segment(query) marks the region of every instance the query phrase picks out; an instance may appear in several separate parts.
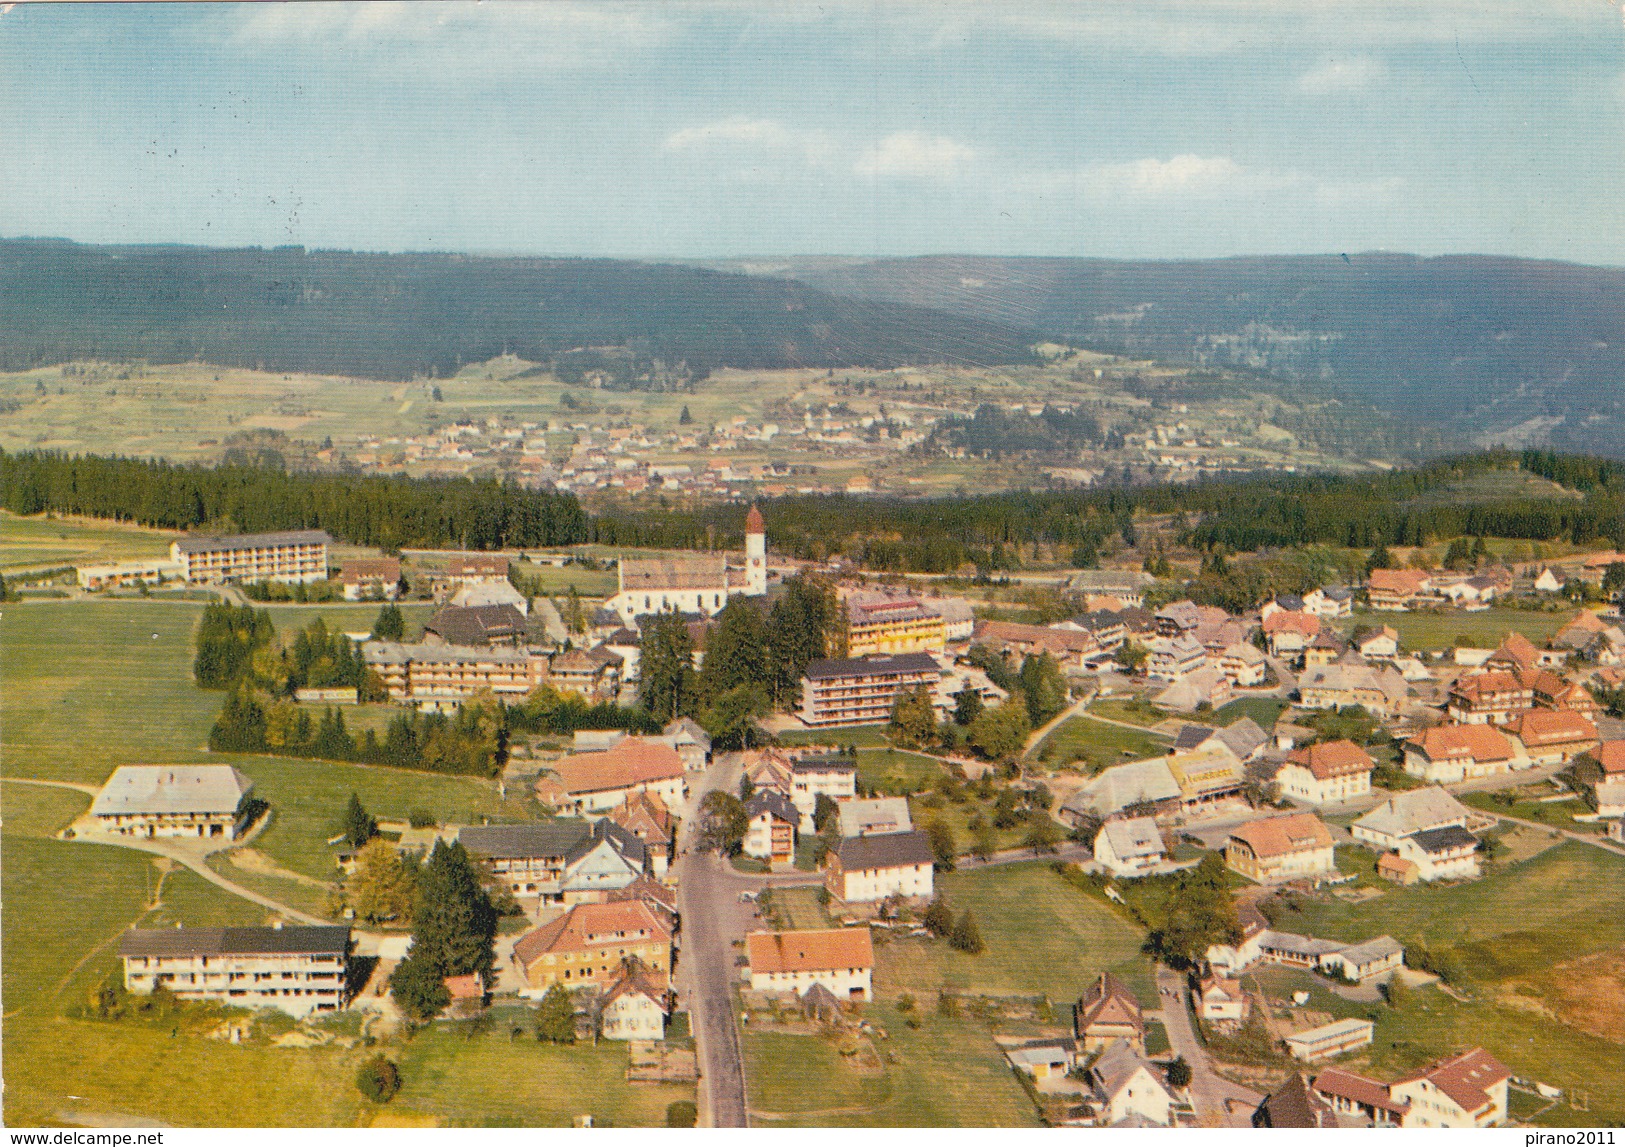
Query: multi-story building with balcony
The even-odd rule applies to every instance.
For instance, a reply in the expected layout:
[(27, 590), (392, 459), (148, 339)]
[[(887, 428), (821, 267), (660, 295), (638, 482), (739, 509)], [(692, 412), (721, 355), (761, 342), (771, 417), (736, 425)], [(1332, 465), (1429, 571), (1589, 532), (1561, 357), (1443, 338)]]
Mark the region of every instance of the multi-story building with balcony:
[(526, 694), (547, 679), (548, 657), (521, 649), (368, 641), (361, 648), (367, 665), (380, 676), (391, 700), (427, 709), (453, 708), (483, 689), (506, 697)]
[(204, 1000), (248, 1008), (275, 1008), (296, 1017), (339, 1010), (346, 1005), (350, 951), (350, 928), (343, 926), (277, 926), (265, 927), (129, 929), (120, 942), (126, 991), (146, 994), (161, 986), (185, 1000)]
[(324, 530), (300, 530), (246, 535), (220, 536), (187, 536), (171, 543), (171, 561), (178, 564), (186, 581), (193, 584), (244, 583), (263, 581), (306, 583), (325, 580), (328, 576), (327, 548), (332, 540)]
[(802, 696), (798, 714), (805, 724), (815, 727), (848, 726), (888, 722), (893, 704), (899, 694), (923, 686), (932, 689), (941, 678), (942, 672), (935, 660), (926, 653), (916, 652), (890, 656), (816, 660), (809, 663), (802, 682)]

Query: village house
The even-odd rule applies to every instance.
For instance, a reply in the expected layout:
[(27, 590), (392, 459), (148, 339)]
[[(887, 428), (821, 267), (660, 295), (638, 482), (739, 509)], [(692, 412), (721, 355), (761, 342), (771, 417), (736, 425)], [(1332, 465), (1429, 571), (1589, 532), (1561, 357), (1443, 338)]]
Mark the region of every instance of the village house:
[(1304, 595), (1301, 607), (1307, 612), (1323, 618), (1334, 618), (1351, 616), (1355, 594), (1349, 587), (1341, 585), (1332, 585), (1315, 589)]
[(838, 815), (841, 837), (846, 838), (911, 831), (913, 827), (906, 797), (884, 797), (880, 798), (858, 798), (841, 801), (838, 805)]
[(1250, 900), (1237, 902), (1236, 909), (1241, 935), (1237, 941), (1210, 945), (1204, 955), (1211, 969), (1217, 974), (1234, 977), (1263, 958), (1261, 938), (1270, 931), (1269, 921)]
[(170, 543), (170, 561), (180, 566), (183, 579), (192, 584), (250, 583), (264, 581), (292, 583), (308, 583), (326, 580), (328, 576), (327, 547), (333, 543), (331, 537), (323, 530), (297, 530), (245, 535), (219, 536), (185, 536)]
[(1480, 1048), (1440, 1060), (1389, 1085), (1390, 1096), (1409, 1105), (1401, 1125), (1405, 1127), (1443, 1127), (1466, 1128), (1495, 1126), (1506, 1119), (1510, 1070)]
[(1221, 707), (1231, 699), (1234, 684), (1219, 666), (1206, 666), (1186, 675), (1155, 695), (1151, 701), (1156, 707), (1173, 712), (1190, 712)]
[(765, 788), (753, 793), (744, 805), (748, 826), (741, 846), (745, 855), (767, 861), (775, 867), (793, 864), (798, 829), (801, 819), (800, 813), (787, 795), (774, 789)]
[[(1203, 608), (1188, 600), (1181, 600), (1168, 604), (1154, 613), (1156, 632), (1162, 637), (1175, 637), (1193, 632), (1202, 622), (1205, 616)], [(1225, 615), (1223, 610), (1215, 610), (1212, 615), (1222, 620)]]
[(1313, 813), (1296, 813), (1250, 821), (1231, 830), (1226, 847), (1226, 863), (1236, 872), (1260, 883), (1274, 883), (1298, 879), (1311, 879), (1335, 872), (1333, 838), (1324, 824)]
[(894, 895), (916, 900), (928, 899), (932, 896), (934, 856), (929, 837), (924, 831), (913, 831), (847, 838), (824, 856), (824, 883), (833, 897), (847, 903), (877, 902)]
[(1533, 706), (1533, 689), (1515, 673), (1504, 670), (1487, 670), (1482, 672), (1465, 675), (1458, 679), (1449, 691), (1446, 710), (1448, 718), (1463, 725), (1505, 725), (1517, 715)]
[(523, 616), (529, 616), (529, 599), (507, 580), (460, 585), (450, 595), (448, 605), (461, 608), (476, 608), (501, 605), (511, 607)]
[(1155, 817), (1167, 819), (1177, 814), (1180, 808), (1181, 790), (1168, 766), (1167, 758), (1160, 757), (1106, 768), (1081, 787), (1060, 806), (1059, 815), (1062, 820), (1075, 827), (1090, 816), (1108, 819), (1133, 806), (1144, 806), (1154, 810)]
[(232, 765), (123, 765), (114, 770), (93, 801), (89, 814), (96, 829), (110, 834), (147, 839), (177, 837), (234, 840), (250, 823), (253, 782)]
[(1625, 817), (1625, 741), (1608, 741), (1575, 759), (1571, 772), (1576, 786), (1584, 795), (1595, 812), (1602, 817)]
[(943, 674), (937, 663), (928, 653), (916, 652), (890, 656), (814, 660), (809, 663), (801, 683), (802, 694), (797, 716), (809, 727), (830, 727), (887, 723), (897, 695), (923, 686), (933, 690)]
[(376, 600), (396, 600), (400, 594), (401, 576), (401, 562), (397, 557), (349, 559), (341, 564), (339, 579), (345, 601)]
[(664, 726), (660, 738), (672, 746), (683, 762), (685, 769), (691, 772), (703, 771), (710, 762), (712, 745), (710, 737), (700, 725), (690, 717), (679, 717)]
[(1179, 809), (1185, 816), (1194, 818), (1213, 815), (1238, 807), (1243, 801), (1242, 793), (1246, 783), (1246, 768), (1225, 742), (1217, 738), (1209, 738), (1194, 750), (1170, 753), (1163, 761), (1179, 790)]
[(1374, 1024), (1371, 1020), (1347, 1018), (1286, 1035), (1283, 1040), (1289, 1052), (1296, 1059), (1309, 1061), (1334, 1057), (1373, 1043)]
[(1396, 793), (1355, 820), (1349, 828), (1355, 840), (1372, 845), (1379, 851), (1397, 850), (1400, 839), (1421, 832), (1453, 826), (1469, 828), (1489, 820), (1465, 806), (1446, 790), (1436, 785)]
[(647, 856), (647, 869), (659, 880), (665, 879), (669, 868), (676, 820), (665, 801), (653, 791), (640, 791), (629, 794), (622, 804), (611, 811), (608, 819), (634, 835), (643, 843)]
[(635, 959), (628, 959), (617, 977), (595, 1000), (598, 1031), (603, 1038), (621, 1040), (660, 1040), (664, 1038), (666, 1022), (672, 1009), (672, 996), (666, 974), (652, 972)]
[(668, 808), (686, 799), (688, 789), (686, 771), (680, 758), (671, 746), (652, 738), (626, 737), (611, 748), (600, 752), (573, 754), (551, 763), (550, 768), (555, 773), (565, 795), (564, 804), (557, 811), (574, 815), (605, 816), (636, 792), (649, 792), (658, 796)]
[(1372, 628), (1362, 627), (1355, 629), (1351, 644), (1358, 656), (1367, 661), (1394, 661), (1399, 656), (1399, 638), (1397, 630), (1387, 624)]
[(1409, 1105), (1406, 1101), (1396, 1100), (1391, 1096), (1387, 1085), (1342, 1069), (1329, 1067), (1322, 1070), (1314, 1079), (1313, 1093), (1350, 1126), (1401, 1127)]
[(601, 646), (590, 649), (573, 649), (554, 655), (546, 664), (546, 684), (561, 693), (578, 695), (592, 704), (616, 701), (620, 693), (624, 662), (620, 655)]
[(1106, 821), (1097, 834), (1093, 846), (1094, 859), (1114, 876), (1119, 878), (1140, 876), (1156, 870), (1166, 858), (1165, 848), (1154, 818), (1146, 816)]
[(1093, 979), (1073, 1007), (1073, 1036), (1084, 1052), (1098, 1051), (1121, 1039), (1137, 1052), (1143, 1052), (1145, 1044), (1145, 1024), (1140, 1000), (1117, 976), (1105, 971)]
[(1090, 1081), (1098, 1111), (1093, 1123), (1100, 1126), (1170, 1126), (1173, 1098), (1161, 1074), (1127, 1040), (1118, 1040), (1107, 1047), (1090, 1067)]
[(867, 1001), (872, 995), (873, 952), (870, 929), (865, 927), (778, 932), (756, 931), (746, 935), (747, 974), (752, 991), (802, 995), (816, 983), (840, 1000)]
[(789, 796), (801, 815), (801, 832), (813, 831), (818, 796), (823, 795), (838, 803), (856, 796), (856, 757), (838, 753), (813, 753), (797, 754), (790, 762), (789, 779)]
[(670, 973), (671, 929), (658, 910), (644, 901), (614, 901), (602, 903), (583, 903), (522, 936), (513, 947), (512, 961), (527, 985), (520, 993), (537, 999), (556, 982), (569, 990), (591, 984), (604, 989), (615, 982), (628, 958), (637, 958), (650, 974)]
[(920, 651), (941, 652), (947, 645), (946, 624), (941, 614), (911, 597), (896, 597), (884, 594), (855, 592), (848, 595), (845, 602), (848, 656), (858, 657), (874, 654), (894, 654)]
[(1379, 858), (1388, 864), (1379, 864), (1379, 869), (1388, 868), (1395, 872), (1398, 883), (1410, 883), (1414, 879), (1428, 882), (1444, 879), (1476, 879), (1480, 874), (1478, 839), (1464, 827), (1453, 825), (1414, 833), (1400, 838), (1394, 852), (1398, 859), (1412, 868), (1396, 864), (1388, 857)]
[(1316, 806), (1345, 802), (1368, 794), (1371, 790), (1371, 774), (1375, 764), (1366, 751), (1348, 739), (1314, 744), (1293, 750), (1275, 778), (1284, 796)]
[(563, 903), (562, 881), (567, 863), (579, 846), (591, 837), (591, 825), (581, 819), (556, 819), (544, 822), (507, 825), (462, 826), (456, 829), (455, 839), (517, 899), (533, 897), (540, 903)]
[(448, 589), (485, 584), (504, 583), (508, 582), (511, 562), (507, 555), (483, 553), (453, 554), (448, 560), (445, 581)]
[(592, 824), (590, 835), (578, 844), (567, 857), (559, 885), (563, 903), (569, 905), (606, 902), (611, 892), (634, 883), (649, 870), (648, 851), (638, 837), (609, 818), (602, 818)]
[(1087, 629), (1055, 626), (1041, 626), (991, 620), (977, 622), (972, 640), (1013, 655), (1017, 661), (1029, 655), (1049, 653), (1063, 669), (1081, 669), (1086, 659), (1103, 651), (1093, 633)]
[(144, 995), (161, 986), (183, 1000), (208, 1001), (244, 1008), (272, 1008), (296, 1017), (342, 1009), (348, 1000), (351, 935), (348, 926), (285, 926), (279, 923), (270, 927), (131, 928), (122, 935), (119, 947), (127, 992)]
[(1371, 571), (1366, 584), (1366, 593), (1370, 607), (1374, 610), (1405, 611), (1422, 602), (1438, 599), (1431, 592), (1431, 579), (1427, 571), (1411, 570), (1378, 569)]
[(1298, 1071), (1263, 1099), (1252, 1115), (1250, 1122), (1256, 1128), (1297, 1129), (1335, 1128), (1347, 1125), (1329, 1103), (1312, 1089), (1305, 1074)]
[(1248, 642), (1239, 642), (1228, 646), (1221, 652), (1218, 667), (1237, 688), (1248, 688), (1263, 685), (1267, 678), (1269, 667), (1264, 653)]
[(1520, 714), (1506, 726), (1506, 731), (1516, 739), (1531, 764), (1536, 766), (1566, 763), (1573, 758), (1597, 746), (1600, 740), (1598, 729), (1594, 723), (1578, 712), (1550, 709), (1533, 709)]
[(1299, 680), (1300, 701), (1305, 708), (1336, 709), (1358, 705), (1379, 716), (1394, 717), (1402, 711), (1410, 694), (1403, 678), (1390, 667), (1339, 662), (1325, 666), (1316, 666), (1307, 670)]
[(1210, 973), (1200, 983), (1197, 998), (1197, 1009), (1199, 1017), (1210, 1023), (1229, 1024), (1238, 1024), (1244, 1021), (1250, 1009), (1249, 998), (1237, 980)]
[(1454, 783), (1496, 775), (1516, 768), (1527, 767), (1527, 760), (1520, 757), (1512, 741), (1496, 727), (1481, 725), (1442, 725), (1423, 730), (1404, 745), (1404, 765), (1406, 773), (1434, 784)]
[(1279, 609), (1263, 619), (1262, 626), (1271, 654), (1294, 663), (1301, 663), (1305, 651), (1321, 632), (1322, 624), (1320, 617), (1313, 614)]
[(1174, 682), (1206, 665), (1207, 653), (1203, 646), (1193, 638), (1182, 634), (1174, 637), (1159, 637), (1148, 644), (1145, 665), (1146, 674), (1150, 679)]

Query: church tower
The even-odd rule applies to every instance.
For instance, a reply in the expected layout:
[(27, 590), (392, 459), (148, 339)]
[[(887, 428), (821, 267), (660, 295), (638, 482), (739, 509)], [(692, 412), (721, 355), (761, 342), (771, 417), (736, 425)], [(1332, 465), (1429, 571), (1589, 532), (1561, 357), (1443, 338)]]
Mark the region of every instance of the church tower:
[(764, 595), (767, 590), (767, 580), (765, 522), (758, 509), (753, 504), (747, 515), (745, 527), (746, 593), (752, 596)]

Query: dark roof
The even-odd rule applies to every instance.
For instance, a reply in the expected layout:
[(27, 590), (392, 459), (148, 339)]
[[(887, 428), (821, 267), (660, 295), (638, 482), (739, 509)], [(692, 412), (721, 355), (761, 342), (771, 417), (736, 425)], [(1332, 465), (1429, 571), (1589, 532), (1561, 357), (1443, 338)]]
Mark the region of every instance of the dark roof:
[(600, 843), (607, 842), (624, 860), (640, 869), (646, 867), (648, 858), (647, 847), (641, 838), (630, 830), (606, 817), (593, 823), (590, 833), (577, 843), (566, 857), (568, 862), (572, 862), (588, 854)]
[(811, 772), (847, 771), (856, 772), (856, 756), (838, 752), (809, 753), (792, 759), (791, 764), (792, 771)]
[(1284, 609), (1295, 612), (1303, 610), (1303, 601), (1300, 596), (1293, 594), (1278, 594), (1273, 601)]
[(1411, 834), (1410, 838), (1425, 852), (1430, 854), (1444, 852), (1465, 846), (1476, 846), (1477, 838), (1460, 825), (1448, 825), (1440, 828), (1427, 830)]
[(332, 544), (332, 538), (323, 530), (298, 530), (255, 534), (216, 536), (197, 536), (189, 535), (176, 540), (175, 544), (181, 553), (195, 553), (226, 549), (234, 549), (301, 544)]
[(1210, 727), (1196, 724), (1183, 724), (1179, 730), (1172, 747), (1178, 751), (1185, 751), (1195, 749), (1215, 735), (1216, 730)]
[(591, 830), (586, 821), (573, 819), (557, 819), (545, 822), (530, 824), (469, 826), (459, 828), (458, 839), (470, 853), (493, 859), (511, 859), (541, 857), (563, 857), (589, 837)]
[(1335, 1127), (1339, 1125), (1335, 1113), (1329, 1103), (1315, 1092), (1302, 1072), (1293, 1075), (1262, 1102), (1252, 1118), (1254, 1126), (1276, 1128), (1314, 1128)]
[(801, 815), (789, 797), (773, 789), (761, 789), (754, 793), (746, 803), (745, 808), (747, 815), (753, 819), (765, 810), (781, 820), (798, 825)]
[(425, 633), (435, 633), (450, 644), (474, 646), (481, 645), (493, 640), (522, 635), (527, 632), (527, 618), (511, 604), (476, 606), (446, 606), (436, 612), (425, 626)]
[(934, 863), (934, 856), (929, 837), (924, 831), (917, 830), (907, 832), (873, 835), (843, 839), (836, 850), (842, 869), (848, 871)]
[(317, 926), (289, 925), (281, 927), (226, 927), (147, 929), (129, 929), (121, 937), (119, 955), (141, 957), (158, 956), (246, 955), (269, 954), (345, 954), (350, 946), (349, 926)]
[(607, 645), (616, 645), (636, 647), (640, 644), (641, 638), (637, 631), (623, 626), (604, 638), (603, 643)]
[(882, 675), (939, 671), (936, 662), (926, 653), (918, 652), (887, 656), (883, 655), (861, 658), (821, 659), (810, 662), (804, 675), (810, 680), (851, 676)]

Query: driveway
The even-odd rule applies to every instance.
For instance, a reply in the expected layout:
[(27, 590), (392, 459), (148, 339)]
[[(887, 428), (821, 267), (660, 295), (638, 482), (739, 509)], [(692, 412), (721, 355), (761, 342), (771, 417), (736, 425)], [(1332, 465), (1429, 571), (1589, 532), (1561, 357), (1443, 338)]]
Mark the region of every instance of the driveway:
[(1185, 1059), (1192, 1073), (1189, 1095), (1201, 1126), (1209, 1127), (1249, 1127), (1252, 1110), (1262, 1101), (1263, 1096), (1215, 1074), (1205, 1049), (1197, 1039), (1186, 1002), (1188, 989), (1183, 978), (1170, 970), (1159, 966), (1156, 971), (1157, 988), (1164, 1004), (1162, 1010), (1164, 1025), (1172, 1051)]

